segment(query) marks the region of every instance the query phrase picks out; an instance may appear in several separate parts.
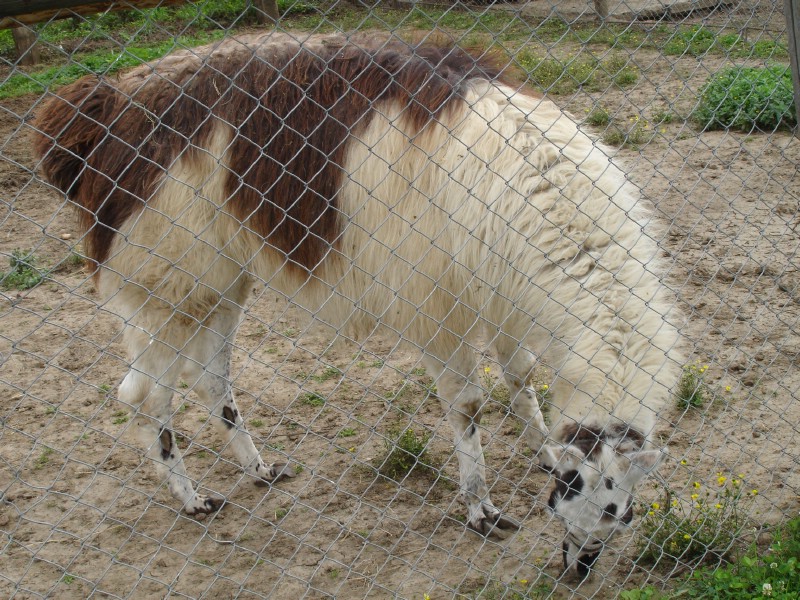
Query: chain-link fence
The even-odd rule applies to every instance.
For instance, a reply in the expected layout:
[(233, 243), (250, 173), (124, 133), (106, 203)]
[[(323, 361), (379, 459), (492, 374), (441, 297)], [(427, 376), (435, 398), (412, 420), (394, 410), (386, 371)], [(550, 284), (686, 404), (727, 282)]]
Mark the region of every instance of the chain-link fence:
[(784, 7), (771, 1), (591, 3), (573, 0), (503, 4), (380, 4), (279, 0), (277, 24), (244, 0), (208, 0), (90, 14), (60, 13), (32, 26), (36, 45), (26, 48), (0, 29), (0, 400), (0, 593), (12, 597), (155, 597), (650, 598), (715, 590), (723, 597), (797, 596), (798, 436), (798, 162)]

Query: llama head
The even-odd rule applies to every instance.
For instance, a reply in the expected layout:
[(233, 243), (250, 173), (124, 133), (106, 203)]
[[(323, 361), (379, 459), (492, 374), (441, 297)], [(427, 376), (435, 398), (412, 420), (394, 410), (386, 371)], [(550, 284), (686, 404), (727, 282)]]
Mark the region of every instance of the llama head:
[(630, 526), (633, 516), (633, 494), (635, 486), (657, 467), (663, 454), (657, 450), (626, 449), (602, 443), (587, 453), (577, 445), (558, 446), (548, 444), (542, 449), (541, 464), (553, 473), (556, 483), (548, 502), (549, 509), (564, 525), (566, 532), (562, 547), (564, 574), (576, 575), (581, 579), (585, 578), (607, 543), (620, 531)]

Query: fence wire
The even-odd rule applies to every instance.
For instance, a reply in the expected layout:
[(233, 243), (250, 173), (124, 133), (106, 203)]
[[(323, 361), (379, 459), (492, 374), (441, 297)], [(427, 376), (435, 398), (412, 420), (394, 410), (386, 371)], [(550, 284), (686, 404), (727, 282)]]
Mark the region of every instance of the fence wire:
[[(258, 9), (236, 0), (56, 17), (29, 27), (36, 35), (37, 64), (22, 66), (9, 30), (0, 31), (0, 592), (7, 597), (666, 598), (687, 586), (687, 576), (724, 568), (744, 555), (774, 556), (774, 542), (798, 514), (799, 327), (797, 246), (799, 150), (782, 5), (771, 2), (610, 2), (607, 18), (599, 19), (594, 4), (579, 0), (477, 5), (279, 0), (280, 20), (266, 26)], [(403, 154), (371, 176), (389, 129), (370, 139), (371, 124), (347, 123), (343, 115), (367, 96), (344, 91), (333, 118), (355, 151), (328, 148), (328, 168), (302, 174), (307, 157), (282, 146), (292, 136), (314, 145), (314, 126), (297, 132), (293, 106), (259, 112), (233, 92), (259, 76), (213, 63), (216, 75), (203, 83), (235, 107), (204, 106), (205, 111), (228, 111), (230, 137), (214, 150), (210, 141), (191, 157), (215, 164), (198, 180), (174, 169), (191, 151), (165, 159), (139, 153), (131, 137), (149, 119), (154, 129), (168, 113), (147, 105), (143, 91), (124, 74), (150, 61), (160, 69), (180, 52), (206, 61), (198, 47), (274, 29), (287, 35), (270, 51), (277, 55), (297, 41), (315, 52), (329, 42), (303, 41), (310, 34), (357, 36), (361, 44), (390, 44), (389, 39), (455, 45), (488, 57), (516, 93), (532, 99), (537, 93), (579, 122), (602, 153), (613, 156), (640, 198), (636, 202), (652, 208), (638, 235), (656, 250), (651, 267), (639, 265), (641, 278), (660, 277), (660, 292), (640, 291), (641, 281), (626, 290), (642, 314), (657, 310), (680, 341), (664, 347), (655, 370), (630, 357), (633, 368), (648, 371), (647, 394), (610, 373), (600, 389), (619, 384), (643, 406), (662, 383), (670, 389), (651, 436), (667, 456), (636, 489), (630, 526), (615, 502), (600, 507), (622, 530), (612, 539), (583, 538), (578, 551), (592, 567), (585, 580), (564, 568), (565, 522), (572, 533), (601, 527), (583, 516), (604, 492), (581, 489), (591, 474), (579, 469), (581, 482), (540, 468), (541, 451), (527, 444), (535, 418), (513, 411), (514, 382), (503, 377), (509, 359), (557, 305), (569, 319), (594, 312), (572, 307), (565, 277), (546, 293), (530, 291), (545, 304), (524, 312), (529, 322), (517, 333), (498, 320), (476, 337), (459, 341), (478, 356), (464, 394), (480, 392), (480, 418), (455, 401), (448, 368), (424, 359), (415, 332), (435, 321), (440, 332), (459, 337), (433, 288), (406, 323), (371, 314), (390, 325), (355, 338), (300, 286), (287, 292), (258, 260), (239, 266), (254, 277), (214, 289), (209, 273), (237, 249), (214, 247), (203, 228), (192, 230), (191, 206), (199, 206), (214, 190), (221, 173), (234, 172), (244, 183), (216, 204), (215, 220), (237, 218), (239, 230), (266, 239), (262, 254), (275, 255), (274, 236), (236, 213), (237, 194), (268, 194), (247, 181), (252, 172), (232, 164), (244, 155), (266, 170), (265, 158), (288, 150), (277, 176), (301, 198), (318, 190), (315, 178), (339, 177), (346, 192), (361, 184), (365, 203), (388, 202), (394, 185), (412, 187), (425, 204), (454, 207), (447, 227), (405, 241), (432, 248), (465, 248), (484, 235), (479, 227), (504, 210), (480, 193), (480, 180), (505, 177), (502, 187), (514, 190), (516, 173), (494, 165), (450, 177), (475, 181), (454, 200), (425, 171), (426, 160), (447, 165), (452, 156), (419, 138), (409, 151), (427, 153), (414, 174), (401, 172)], [(96, 210), (126, 186), (154, 195), (128, 199), (127, 215), (157, 194), (153, 167), (169, 170), (174, 195), (196, 199), (173, 213), (159, 205), (136, 233), (122, 220), (115, 234), (129, 241), (111, 250), (111, 268), (152, 295), (121, 315), (88, 256), (100, 226), (73, 204), (75, 180), (57, 185), (33, 146), (44, 126), (35, 117), (80, 76), (101, 75), (131, 98), (128, 113), (105, 122), (94, 112), (86, 126), (124, 143), (78, 157), (75, 175), (97, 196)], [(392, 235), (412, 224), (400, 208), (389, 206), (364, 250), (387, 263), (370, 276), (391, 311), (431, 272), (402, 260), (411, 251)], [(240, 297), (243, 313), (222, 324), (195, 316), (152, 281), (149, 289), (137, 279), (145, 264), (175, 262), (173, 278), (196, 277), (192, 293), (208, 287), (215, 310)], [(486, 481), (496, 508), (521, 526), (500, 536), (475, 533), (468, 442), (475, 434), (483, 441)], [(550, 429), (562, 425), (563, 366), (542, 358), (523, 376)], [(225, 498), (221, 511), (190, 516), (170, 486), (185, 481), (170, 451), (182, 452), (191, 485), (214, 498)], [(286, 463), (290, 478), (255, 486), (254, 465), (240, 465), (245, 427), (265, 463)], [(255, 151), (233, 141), (251, 119), (282, 118), (289, 137), (251, 141)], [(524, 212), (504, 221), (518, 253), (544, 243), (547, 232), (522, 242)], [(141, 405), (118, 386), (133, 371), (157, 383)], [(518, 264), (504, 263), (499, 275), (480, 264), (480, 275), (499, 297)], [(224, 380), (236, 397), (237, 413), (210, 401), (207, 390)], [(457, 209), (478, 199), (488, 211), (469, 231)], [(797, 597), (791, 583), (765, 578), (759, 592)], [(168, 100), (174, 121), (192, 120), (182, 93)], [(319, 125), (325, 107), (286, 94)], [(578, 514), (550, 510), (564, 498), (589, 500)], [(488, 121), (468, 151), (478, 155), (499, 121)], [(444, 112), (434, 118), (451, 129), (444, 137), (467, 136), (463, 122), (448, 121)], [(559, 327), (537, 341), (536, 355), (552, 351)], [(469, 428), (454, 449), (452, 425), (469, 416)], [(226, 355), (220, 334), (232, 344), (230, 368), (214, 361)], [(581, 210), (568, 181), (554, 184)], [(137, 434), (157, 417), (160, 428), (149, 438)], [(556, 164), (578, 133), (558, 142)], [(174, 396), (166, 415), (151, 398)], [(619, 317), (646, 331), (641, 313)], [(176, 258), (164, 240), (186, 241)], [(161, 331), (187, 331), (187, 339), (159, 337)], [(303, 244), (321, 231), (307, 221)], [(566, 342), (575, 353), (585, 352), (579, 338)], [(457, 251), (447, 259), (456, 267), (467, 263)], [(173, 312), (154, 325), (148, 314)], [(579, 215), (558, 231), (568, 237)], [(601, 231), (606, 212), (591, 217)], [(602, 546), (597, 563), (584, 557)], [(506, 304), (525, 305), (521, 298), (504, 297)], [(208, 115), (194, 124), (198, 130), (212, 121)]]

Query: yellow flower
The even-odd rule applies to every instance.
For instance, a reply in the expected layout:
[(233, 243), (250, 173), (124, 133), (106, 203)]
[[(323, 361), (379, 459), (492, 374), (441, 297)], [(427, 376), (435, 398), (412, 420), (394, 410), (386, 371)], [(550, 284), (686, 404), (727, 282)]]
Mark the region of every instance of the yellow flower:
[(349, 452), (354, 453), (356, 450), (356, 448), (354, 447), (350, 447), (348, 450)]
[(423, 598), (423, 600), (431, 600), (430, 594), (424, 593)]
[(723, 476), (719, 476), (717, 480), (719, 485), (721, 486), (724, 485), (727, 480), (727, 477)]
[(651, 505), (654, 510), (658, 510), (660, 508), (660, 504), (657, 502), (655, 502)]
[(648, 511), (648, 516), (653, 516), (655, 515), (654, 511), (650, 510), (652, 511)]
[(677, 499), (673, 499), (671, 503), (672, 507), (678, 507), (679, 503)]
[(694, 482), (693, 485), (693, 486), (695, 489), (699, 489), (701, 486), (702, 485), (698, 482)]
[(729, 385), (725, 387), (725, 391), (728, 392), (730, 392), (732, 388), (731, 387), (730, 385)]
[(484, 372), (487, 374), (489, 374), (491, 371), (490, 366), (489, 368), (488, 366), (484, 368)]
[(542, 390), (547, 391), (549, 389), (549, 385), (545, 384), (543, 384), (541, 388)]
[(527, 579), (522, 579), (518, 581), (521, 583), (519, 584), (525, 585), (529, 582), (528, 581)]
[(698, 500), (696, 499), (700, 496), (699, 495), (695, 493), (696, 494), (692, 494), (691, 497), (692, 500)]
[(721, 503), (717, 503), (715, 506), (716, 509), (719, 510), (723, 508), (723, 505)]
[(759, 493), (757, 489), (753, 489), (751, 492), (751, 494), (754, 496), (759, 494), (757, 493)]
[(684, 459), (680, 461), (680, 464), (684, 466), (688, 464), (686, 460)]
[(690, 540), (691, 538), (692, 537), (688, 534), (684, 534), (683, 538), (686, 540)]

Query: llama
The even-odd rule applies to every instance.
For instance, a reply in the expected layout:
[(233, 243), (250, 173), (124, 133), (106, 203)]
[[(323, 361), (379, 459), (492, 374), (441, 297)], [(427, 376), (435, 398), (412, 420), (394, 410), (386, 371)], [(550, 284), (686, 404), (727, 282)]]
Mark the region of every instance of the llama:
[[(255, 281), (279, 291), (336, 333), (366, 337), (381, 323), (421, 350), (453, 431), (468, 526), (481, 534), (505, 536), (521, 526), (494, 507), (487, 487), (479, 426), (484, 393), (477, 380), (473, 338), (487, 331), (511, 394), (511, 409), (525, 421), (524, 437), (542, 466), (555, 472), (556, 483), (548, 504), (566, 528), (563, 549), (564, 569), (585, 577), (607, 540), (631, 522), (634, 487), (657, 466), (663, 453), (650, 441), (656, 417), (677, 377), (676, 331), (669, 321), (672, 302), (658, 278), (663, 271), (643, 203), (606, 152), (551, 102), (514, 82), (485, 60), (456, 48), (424, 43), (413, 45), (389, 36), (292, 35), (269, 33), (231, 38), (212, 46), (176, 53), (113, 78), (86, 77), (59, 90), (36, 115), (34, 144), (44, 175), (78, 207), (86, 254), (97, 264), (97, 287), (110, 308), (124, 319), (131, 366), (119, 389), (119, 399), (137, 408), (134, 426), (150, 459), (187, 515), (214, 513), (225, 500), (197, 493), (186, 471), (171, 426), (171, 399), (179, 376), (191, 383), (242, 467), (259, 482), (273, 483), (293, 473), (285, 463), (265, 464), (247, 432), (233, 398), (229, 377), (232, 342)], [(537, 360), (552, 369), (553, 422), (547, 427), (529, 380)]]

